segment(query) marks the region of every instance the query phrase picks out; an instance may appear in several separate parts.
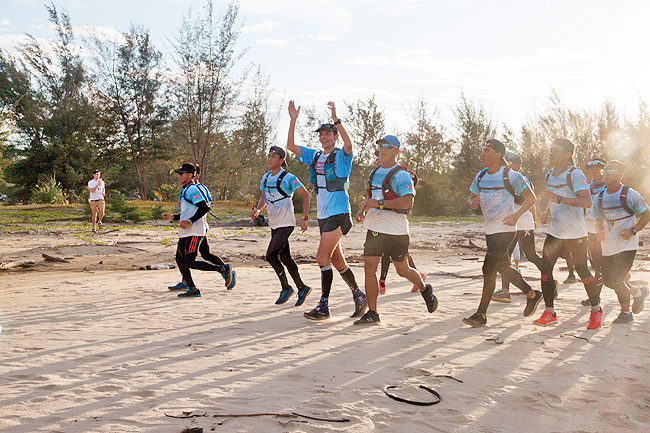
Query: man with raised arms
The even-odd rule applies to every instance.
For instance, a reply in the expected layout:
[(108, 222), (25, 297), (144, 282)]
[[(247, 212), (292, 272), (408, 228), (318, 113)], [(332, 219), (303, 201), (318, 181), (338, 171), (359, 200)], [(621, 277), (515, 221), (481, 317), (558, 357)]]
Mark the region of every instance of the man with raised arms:
[(367, 231), (364, 249), (364, 262), (365, 286), (369, 310), (353, 324), (357, 325), (378, 324), (380, 320), (377, 310), (379, 287), (376, 273), (383, 254), (389, 255), (399, 275), (407, 279), (418, 288), (427, 306), (428, 312), (433, 313), (439, 304), (430, 284), (425, 284), (419, 272), (408, 265), (409, 227), (407, 214), (412, 207), (415, 193), (413, 181), (410, 173), (397, 163), (397, 157), (400, 152), (400, 143), (396, 136), (388, 135), (377, 141), (381, 165), (371, 172), (368, 183), (368, 196), (355, 217), (358, 222), (364, 220), (364, 227)]
[[(648, 287), (634, 287), (625, 280), (632, 266), (638, 247), (638, 239), (637, 232), (643, 229), (650, 221), (650, 211), (643, 197), (637, 192), (621, 183), (624, 172), (624, 165), (619, 161), (609, 161), (604, 170), (604, 181), (606, 185), (606, 189), (600, 191), (594, 198), (593, 210), (596, 221), (597, 234), (602, 246), (602, 263), (600, 270), (604, 284), (608, 287), (614, 289), (621, 307), (621, 314), (611, 323), (616, 324), (629, 324), (633, 322), (633, 314), (637, 314), (642, 311), (645, 299), (648, 295)], [(635, 299), (630, 313), (630, 296)], [(638, 222), (634, 217), (638, 214), (642, 215)]]
[[(352, 226), (348, 189), (353, 153), (353, 143), (337, 115), (335, 102), (328, 102), (333, 123), (321, 124), (317, 130), (323, 151), (319, 151), (295, 144), (295, 130), (300, 107), (296, 108), (293, 100), (289, 104), (290, 125), (288, 134), (287, 149), (295, 154), (300, 161), (310, 166), (310, 178), (317, 195), (317, 215), (321, 237), (316, 257), (321, 273), (322, 294), (318, 305), (311, 311), (304, 313), (305, 317), (312, 320), (324, 320), (330, 317), (328, 301), (333, 278), (332, 266), (334, 266), (351, 289), (355, 305), (355, 310), (351, 317), (361, 317), (367, 307), (366, 297), (357, 284), (354, 276), (345, 259), (341, 245), (341, 237), (347, 233)], [(340, 134), (343, 144), (342, 148), (335, 147)]]
[[(527, 295), (527, 304), (523, 313), (526, 318), (534, 313), (542, 297), (541, 292), (533, 290), (524, 280), (520, 273), (510, 266), (510, 247), (516, 242), (517, 220), (534, 205), (536, 199), (535, 195), (521, 174), (508, 168), (504, 157), (506, 153), (504, 144), (494, 138), (487, 141), (482, 150), (481, 160), (485, 168), (477, 174), (470, 188), (470, 208), (477, 209), (480, 205), (484, 215), (487, 250), (482, 270), (484, 279), (483, 289), (480, 303), (476, 313), (462, 320), (473, 328), (487, 325), (486, 313), (496, 285), (496, 276), (498, 272)], [(515, 195), (523, 197), (521, 207), (515, 211)]]
[(554, 307), (556, 285), (553, 275), (553, 268), (558, 258), (564, 249), (571, 254), (576, 271), (581, 279), (590, 300), (591, 312), (587, 329), (599, 329), (602, 321), (602, 310), (599, 305), (599, 295), (595, 279), (587, 265), (587, 231), (583, 208), (590, 208), (592, 203), (587, 180), (583, 173), (574, 166), (573, 159), (574, 145), (569, 139), (559, 138), (552, 143), (549, 158), (552, 168), (546, 175), (546, 188), (541, 197), (549, 201), (550, 219), (544, 244), (542, 257), (541, 284), (546, 308), (540, 318), (534, 321), (535, 325), (544, 326), (558, 323)]

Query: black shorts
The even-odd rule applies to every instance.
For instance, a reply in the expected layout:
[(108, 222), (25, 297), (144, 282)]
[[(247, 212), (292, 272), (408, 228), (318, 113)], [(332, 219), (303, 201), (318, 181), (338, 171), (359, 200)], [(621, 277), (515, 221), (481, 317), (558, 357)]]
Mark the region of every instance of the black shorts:
[(203, 236), (191, 236), (179, 238), (178, 247), (179, 252), (184, 255), (188, 255), (192, 254), (196, 255), (204, 238)]
[(629, 250), (627, 251), (620, 252), (611, 256), (603, 256), (600, 271), (604, 279), (605, 285), (610, 286), (613, 284), (618, 284), (624, 282), (633, 265), (637, 250)]
[(375, 257), (380, 257), (384, 254), (388, 254), (393, 262), (402, 262), (408, 257), (409, 235), (392, 235), (380, 233), (368, 230), (364, 247), (364, 256)]
[(333, 231), (340, 227), (343, 235), (346, 235), (352, 227), (352, 223), (349, 212), (342, 214), (334, 215), (324, 219), (318, 219), (320, 233), (329, 232)]

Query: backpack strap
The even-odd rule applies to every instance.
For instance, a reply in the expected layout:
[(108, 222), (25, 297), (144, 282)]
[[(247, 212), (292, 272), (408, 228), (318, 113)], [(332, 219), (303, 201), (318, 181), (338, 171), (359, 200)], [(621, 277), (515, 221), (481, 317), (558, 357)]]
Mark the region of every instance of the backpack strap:
[(268, 187), (267, 182), (268, 178), (271, 172), (267, 173), (264, 177), (263, 184), (265, 189), (275, 188), (283, 196), (275, 200), (268, 200), (268, 203), (274, 203), (285, 199), (290, 197), (281, 187), (281, 183), (283, 179), (288, 173), (287, 171), (283, 171), (278, 177), (275, 187)]
[[(372, 198), (372, 192), (373, 188), (372, 183), (373, 180), (377, 170), (381, 167), (379, 164), (378, 166), (374, 168), (371, 172), (369, 176), (367, 187), (367, 192), (368, 198)], [(377, 189), (379, 189), (378, 188), (374, 188)]]
[(503, 181), (505, 188), (513, 197), (515, 204), (516, 204), (520, 206), (523, 204), (524, 200), (522, 196), (517, 195), (510, 181), (509, 176), (510, 170), (508, 167), (504, 167), (503, 174)]
[(480, 190), (481, 190), (480, 183), (481, 179), (487, 174), (488, 168), (486, 167), (480, 171), (477, 180), (477, 185), (479, 189)]
[(629, 215), (611, 220), (606, 221), (612, 222), (626, 219), (634, 216), (635, 214), (633, 210), (629, 206), (627, 203), (627, 195), (629, 190), (629, 186), (623, 185), (620, 195), (620, 206), (605, 208), (602, 203), (604, 194), (606, 190), (605, 188), (601, 190), (598, 194), (598, 206), (601, 212), (605, 209), (616, 209), (621, 208), (626, 211)]
[(568, 169), (567, 174), (567, 186), (570, 188), (571, 192), (575, 194), (574, 188), (572, 182), (572, 174), (575, 169), (576, 171), (576, 167), (574, 166), (572, 166)]

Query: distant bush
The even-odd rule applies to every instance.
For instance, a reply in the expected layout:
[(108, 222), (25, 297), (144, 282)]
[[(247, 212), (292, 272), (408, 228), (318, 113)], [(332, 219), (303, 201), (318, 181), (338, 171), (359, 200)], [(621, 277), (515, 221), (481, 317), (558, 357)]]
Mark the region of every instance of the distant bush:
[(56, 176), (53, 175), (44, 179), (43, 181), (39, 181), (34, 188), (33, 199), (37, 204), (64, 204), (66, 201), (61, 184), (56, 181)]
[(151, 209), (151, 218), (154, 220), (158, 220), (162, 219), (162, 214), (164, 211), (164, 210), (161, 205), (158, 205)]
[(118, 192), (114, 192), (109, 200), (108, 207), (110, 211), (118, 213), (123, 221), (139, 222), (143, 220), (143, 216), (138, 209), (136, 205), (132, 204), (129, 204), (124, 195)]
[(168, 202), (172, 202), (177, 201), (180, 195), (181, 189), (182, 189), (180, 184), (177, 183), (172, 185), (168, 184), (163, 184), (153, 192), (154, 196), (159, 200)]

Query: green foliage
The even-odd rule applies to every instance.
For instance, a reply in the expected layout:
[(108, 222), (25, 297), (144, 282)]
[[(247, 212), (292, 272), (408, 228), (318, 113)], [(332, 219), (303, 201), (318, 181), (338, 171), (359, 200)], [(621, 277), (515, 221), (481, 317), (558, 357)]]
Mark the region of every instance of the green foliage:
[(162, 215), (165, 211), (162, 206), (163, 205), (157, 205), (151, 209), (151, 219), (155, 220), (159, 220), (162, 219)]
[(46, 177), (42, 182), (35, 185), (33, 196), (34, 202), (40, 204), (62, 204), (67, 202), (60, 183), (56, 179), (56, 175)]
[(166, 202), (172, 202), (177, 201), (180, 195), (181, 190), (181, 186), (178, 182), (174, 184), (162, 184), (154, 191), (154, 195), (158, 200)]
[(137, 205), (129, 203), (126, 199), (124, 195), (118, 192), (114, 192), (111, 196), (111, 198), (108, 203), (108, 207), (110, 211), (115, 212), (119, 214), (122, 221), (126, 221), (139, 222), (143, 219), (143, 215), (139, 210)]

